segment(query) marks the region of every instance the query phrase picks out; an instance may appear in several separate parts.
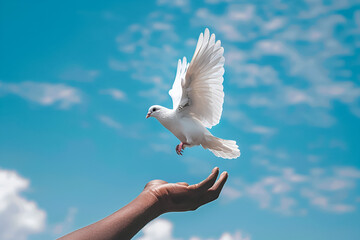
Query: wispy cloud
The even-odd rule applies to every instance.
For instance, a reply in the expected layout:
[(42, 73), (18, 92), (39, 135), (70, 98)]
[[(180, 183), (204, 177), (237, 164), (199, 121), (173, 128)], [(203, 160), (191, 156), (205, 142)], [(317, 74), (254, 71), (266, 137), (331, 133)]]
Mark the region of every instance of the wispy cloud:
[[(272, 109), (274, 116), (280, 116), (290, 124), (304, 123), (319, 127), (331, 127), (336, 121), (330, 110), (336, 102), (340, 102), (348, 106), (351, 112), (356, 116), (360, 116), (360, 89), (359, 84), (353, 81), (353, 67), (344, 63), (344, 58), (354, 56), (355, 46), (353, 38), (344, 41), (344, 37), (353, 35), (357, 19), (353, 19), (354, 23), (339, 11), (350, 7), (356, 3), (349, 0), (340, 4), (334, 1), (326, 5), (320, 1), (305, 1), (298, 16), (292, 10), (293, 3), (282, 3), (278, 1), (271, 6), (267, 3), (256, 4), (239, 4), (234, 1), (206, 1), (212, 4), (225, 3), (225, 11), (220, 14), (206, 8), (199, 9), (192, 21), (192, 25), (199, 26), (207, 23), (213, 26), (218, 37), (223, 40), (225, 47), (226, 61), (230, 74), (230, 82), (241, 88), (247, 88), (246, 92), (242, 92), (244, 101), (238, 102), (255, 108)], [(339, 26), (343, 29), (342, 34), (336, 33)], [(291, 116), (295, 110), (296, 117)], [(318, 116), (310, 118), (305, 115)], [(264, 10), (267, 14), (261, 14)]]
[(164, 5), (168, 7), (181, 9), (184, 12), (189, 12), (190, 10), (190, 1), (188, 0), (157, 0), (157, 4), (160, 6), (164, 6)]
[(168, 154), (172, 152), (172, 148), (169, 144), (153, 143), (151, 144), (150, 145), (151, 150), (157, 152), (164, 153)]
[(276, 133), (276, 129), (268, 127), (257, 125), (253, 125), (255, 126), (251, 126), (248, 130), (248, 131), (259, 134), (264, 135), (274, 135), (272, 134)]
[(100, 71), (98, 70), (88, 70), (83, 68), (79, 66), (74, 66), (67, 69), (62, 73), (60, 75), (60, 79), (72, 81), (85, 82), (91, 82), (95, 80), (100, 74)]
[(252, 87), (267, 86), (279, 84), (280, 80), (278, 78), (278, 73), (270, 66), (263, 66), (255, 64), (242, 64), (240, 68), (236, 62), (236, 58), (241, 58), (241, 56), (235, 56), (236, 52), (231, 52), (227, 54), (231, 60), (229, 66), (233, 68), (233, 69), (236, 74), (236, 78), (232, 79), (231, 78), (231, 82), (242, 88), (245, 87)]
[(121, 123), (118, 122), (109, 116), (103, 115), (99, 115), (98, 117), (99, 121), (106, 125), (107, 126), (114, 129), (118, 130), (122, 129), (122, 127)]
[(224, 199), (229, 200), (231, 201), (239, 198), (242, 197), (243, 194), (239, 190), (229, 186), (225, 186), (222, 191), (222, 196), (224, 196)]
[(29, 180), (20, 176), (17, 172), (3, 169), (0, 169), (0, 238), (6, 240), (18, 239), (19, 240), (25, 240), (32, 234), (39, 233), (44, 230), (46, 218), (46, 212), (38, 207), (36, 203), (21, 196), (21, 192), (28, 190), (30, 185)]
[(215, 239), (222, 240), (251, 240), (251, 239), (250, 235), (245, 233), (242, 231), (236, 231), (235, 233), (225, 232), (218, 238), (203, 238), (195, 236), (190, 238), (189, 240), (217, 240)]
[[(129, 65), (127, 63), (123, 62), (120, 61), (113, 58), (111, 58), (108, 63), (110, 68), (111, 69), (117, 71), (127, 71), (129, 69)], [(131, 47), (129, 47), (125, 50), (128, 52), (132, 52), (134, 49)]]
[[(340, 213), (353, 212), (356, 208), (356, 200), (351, 196), (359, 187), (360, 170), (353, 167), (336, 167), (332, 169), (315, 168), (310, 170), (307, 174), (299, 174), (292, 168), (273, 167), (268, 169), (274, 173), (262, 178), (258, 181), (253, 183), (247, 183), (243, 181), (238, 181), (231, 186), (231, 194), (224, 194), (224, 198), (230, 201), (240, 198), (246, 197), (258, 202), (260, 208), (267, 209), (287, 215), (293, 214), (300, 215), (305, 214), (310, 206), (329, 212)], [(305, 199), (309, 203), (304, 205), (299, 199)], [(341, 193), (342, 198), (338, 198)]]
[(272, 127), (260, 125), (255, 124), (244, 112), (237, 110), (226, 110), (223, 114), (223, 118), (227, 119), (234, 126), (240, 129), (245, 132), (249, 132), (261, 135), (270, 136), (271, 136), (277, 132), (277, 129)]
[(337, 203), (332, 203), (330, 198), (319, 193), (305, 188), (301, 191), (301, 195), (306, 198), (308, 198), (310, 204), (323, 210), (326, 211), (337, 213), (344, 213), (351, 212), (355, 210), (355, 206), (349, 204)]
[(75, 217), (77, 213), (78, 209), (73, 207), (72, 207), (70, 208), (69, 208), (64, 220), (62, 222), (58, 223), (54, 226), (52, 230), (53, 234), (59, 237), (64, 234), (72, 230), (73, 225), (74, 223)]
[(63, 109), (69, 109), (72, 105), (81, 103), (82, 99), (80, 90), (77, 89), (64, 84), (40, 83), (36, 82), (26, 81), (27, 82), (14, 83), (10, 83), (0, 82), (0, 91), (10, 94), (14, 94), (19, 96), (27, 100), (46, 106), (54, 105), (58, 106)]
[[(224, 14), (220, 15), (213, 14), (209, 9), (205, 8), (201, 8), (196, 11), (196, 17), (192, 19), (192, 24), (196, 26), (204, 24), (214, 26), (216, 32), (221, 34), (225, 40), (233, 42), (242, 41), (247, 41), (255, 37), (253, 32), (248, 28), (250, 20), (253, 20), (255, 11), (255, 6), (251, 4), (233, 4), (228, 6), (226, 11)], [(250, 33), (244, 36), (243, 32), (248, 32)]]
[(142, 229), (143, 236), (142, 236), (136, 240), (176, 240), (173, 236), (173, 223), (165, 219), (157, 219), (155, 220), (151, 222)]
[[(153, 221), (146, 225), (141, 232), (143, 235), (136, 239), (139, 240), (179, 240), (184, 238), (175, 238), (173, 233), (174, 225), (171, 221), (164, 219), (160, 218)], [(189, 240), (216, 240), (214, 239), (223, 240), (251, 240), (250, 236), (242, 231), (239, 230), (234, 233), (226, 232), (222, 233), (219, 238), (204, 238), (196, 236), (189, 237)]]
[(344, 167), (336, 167), (334, 170), (338, 176), (349, 178), (358, 179), (360, 179), (360, 170), (354, 167), (346, 167), (342, 166)]
[(210, 172), (211, 172), (212, 167), (209, 161), (202, 159), (189, 156), (184, 156), (181, 160), (186, 166), (187, 164), (188, 171), (190, 174), (195, 175), (202, 175), (207, 174)]
[(120, 61), (114, 58), (109, 61), (109, 65), (113, 70), (128, 71), (132, 78), (148, 84), (144, 90), (139, 91), (139, 96), (153, 99), (162, 102), (169, 97), (167, 94), (175, 77), (177, 58), (179, 59), (178, 52), (174, 46), (175, 43), (179, 42), (179, 38), (174, 29), (174, 16), (168, 13), (158, 11), (149, 14), (146, 18), (147, 22), (130, 25), (125, 32), (117, 36), (116, 40), (119, 50), (124, 56), (125, 61)]
[(103, 89), (98, 92), (101, 94), (106, 95), (110, 95), (113, 99), (118, 100), (122, 100), (120, 101), (126, 100), (126, 96), (125, 92), (121, 91), (123, 90), (112, 88), (108, 88), (110, 89)]

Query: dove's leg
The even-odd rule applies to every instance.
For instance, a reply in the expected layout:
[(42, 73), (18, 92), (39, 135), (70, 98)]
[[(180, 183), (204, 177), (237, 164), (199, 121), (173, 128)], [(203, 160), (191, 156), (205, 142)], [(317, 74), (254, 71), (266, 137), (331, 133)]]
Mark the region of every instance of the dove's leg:
[(182, 155), (183, 151), (184, 150), (186, 145), (190, 145), (189, 144), (181, 142), (180, 144), (176, 146), (176, 152), (178, 155)]
[(182, 142), (176, 146), (176, 152), (178, 155), (182, 155), (183, 147), (183, 143)]

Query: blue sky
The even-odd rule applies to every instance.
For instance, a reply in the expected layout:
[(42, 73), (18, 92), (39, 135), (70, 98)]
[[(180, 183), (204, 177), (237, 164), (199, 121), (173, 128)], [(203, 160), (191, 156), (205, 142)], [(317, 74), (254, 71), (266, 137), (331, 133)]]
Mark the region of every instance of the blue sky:
[[(360, 151), (359, 147), (360, 135), (360, 1), (339, 1), (312, 0), (300, 1), (240, 1), (222, 0), (186, 1), (177, 0), (137, 1), (15, 1), (0, 1), (0, 239), (45, 239), (54, 238), (91, 223), (115, 211), (137, 196), (147, 181), (161, 179), (171, 182), (185, 181), (194, 183), (204, 178), (215, 165), (229, 172), (229, 180), (219, 200), (193, 212), (165, 214), (135, 238), (151, 240), (153, 231), (160, 228), (165, 239), (231, 239), (235, 240), (284, 239), (358, 239), (360, 235)], [(154, 104), (172, 107), (171, 98), (167, 93), (175, 78), (177, 59), (184, 57), (191, 59), (199, 33), (207, 27), (221, 40), (225, 50), (224, 112), (220, 124), (210, 131), (216, 136), (237, 141), (242, 153), (241, 157), (235, 160), (220, 159), (199, 147), (187, 149), (181, 158), (174, 151), (179, 141), (154, 119), (145, 119), (148, 107)]]

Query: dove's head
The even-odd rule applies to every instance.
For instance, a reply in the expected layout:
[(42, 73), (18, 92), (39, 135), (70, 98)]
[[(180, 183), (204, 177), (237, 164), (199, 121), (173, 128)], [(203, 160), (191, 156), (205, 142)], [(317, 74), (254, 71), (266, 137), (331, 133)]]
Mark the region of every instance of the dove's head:
[(158, 118), (159, 116), (160, 118), (163, 113), (164, 113), (165, 109), (164, 107), (158, 105), (154, 105), (150, 107), (146, 116), (146, 118), (153, 117)]

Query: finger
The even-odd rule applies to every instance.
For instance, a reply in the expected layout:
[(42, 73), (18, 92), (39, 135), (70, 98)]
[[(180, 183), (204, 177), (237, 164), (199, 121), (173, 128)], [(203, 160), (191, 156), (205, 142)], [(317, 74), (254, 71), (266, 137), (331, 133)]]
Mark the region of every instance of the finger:
[(200, 204), (200, 206), (204, 204), (208, 203), (217, 199), (219, 196), (222, 190), (224, 185), (226, 182), (228, 177), (228, 173), (227, 172), (223, 172), (220, 176), (217, 182), (201, 197), (199, 202)]
[(185, 182), (177, 182), (179, 183), (175, 183), (177, 184), (185, 186), (189, 186), (189, 184)]
[(204, 191), (208, 190), (209, 188), (213, 186), (215, 182), (219, 172), (219, 168), (217, 167), (215, 167), (212, 171), (212, 172), (206, 179), (201, 182), (197, 184), (191, 185), (190, 188), (195, 190)]

